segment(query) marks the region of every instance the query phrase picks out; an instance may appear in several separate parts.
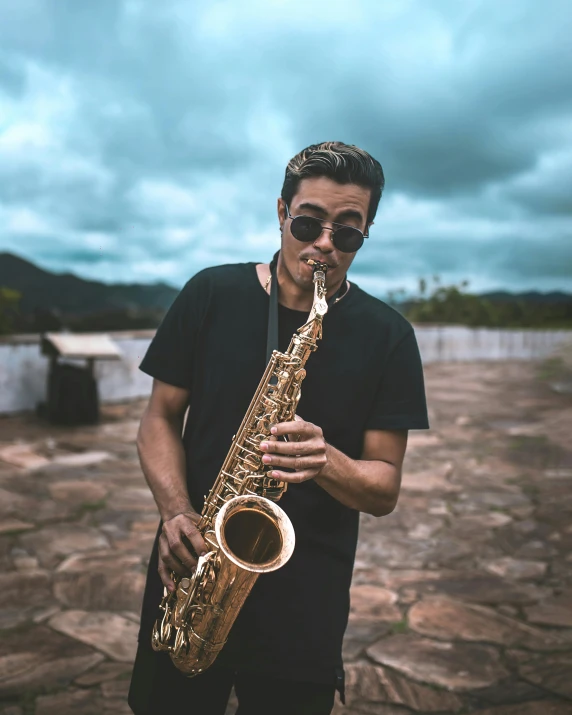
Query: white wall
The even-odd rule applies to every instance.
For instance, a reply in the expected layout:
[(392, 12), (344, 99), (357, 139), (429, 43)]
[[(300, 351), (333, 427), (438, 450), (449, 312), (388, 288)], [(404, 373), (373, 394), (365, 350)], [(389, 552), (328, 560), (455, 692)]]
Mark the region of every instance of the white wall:
[[(45, 400), (49, 360), (40, 353), (39, 337), (35, 336), (11, 336), (0, 341), (0, 414), (35, 409), (38, 402)], [(110, 335), (122, 352), (123, 358), (117, 361), (96, 361), (95, 370), (98, 381), (99, 392), (101, 401), (117, 401), (149, 395), (151, 387), (151, 379), (139, 370), (138, 366), (150, 342), (153, 332), (149, 331), (128, 333), (111, 333)]]
[(495, 361), (506, 360), (535, 360), (547, 357), (563, 344), (572, 344), (572, 330), (553, 330), (549, 331), (508, 329), (470, 328), (462, 326), (416, 326), (415, 330), (424, 363), (491, 360)]
[[(446, 361), (511, 360), (532, 360), (547, 357), (557, 348), (565, 343), (572, 344), (572, 331), (501, 330), (489, 329), (473, 329), (460, 326), (418, 326), (416, 333), (424, 363)], [(48, 364), (48, 359), (40, 354), (38, 336), (11, 336), (0, 340), (0, 414), (35, 409), (38, 402), (45, 399)], [(124, 357), (119, 361), (100, 361), (95, 365), (101, 401), (117, 401), (146, 396), (150, 393), (151, 379), (137, 369), (153, 334), (151, 330), (127, 333), (109, 333), (122, 352)]]

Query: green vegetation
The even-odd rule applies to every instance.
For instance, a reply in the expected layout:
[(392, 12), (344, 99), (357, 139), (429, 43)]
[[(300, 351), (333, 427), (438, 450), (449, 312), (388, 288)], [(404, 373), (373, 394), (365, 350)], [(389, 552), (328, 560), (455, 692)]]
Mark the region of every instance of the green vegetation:
[(529, 468), (535, 469), (540, 469), (559, 468), (565, 466), (566, 452), (561, 446), (553, 442), (545, 435), (517, 435), (509, 437), (507, 451), (507, 458), (515, 464)]
[(8, 334), (12, 332), (13, 324), (18, 312), (18, 307), (21, 297), (21, 293), (10, 288), (0, 286), (0, 335), (4, 334)]
[(408, 624), (406, 619), (404, 619), (391, 623), (390, 630), (391, 634), (402, 634), (408, 632)]
[(105, 499), (100, 500), (91, 502), (89, 501), (83, 502), (80, 506), (80, 511), (85, 512), (97, 511), (105, 508), (107, 503)]
[(468, 281), (453, 285), (442, 285), (438, 276), (433, 276), (431, 286), (424, 277), (419, 280), (418, 294), (409, 298), (404, 290), (398, 290), (390, 294), (389, 301), (413, 323), (432, 323), (504, 328), (542, 328), (547, 329), (572, 328), (572, 297), (562, 293), (548, 296), (534, 293), (515, 296), (507, 293), (495, 293), (484, 295), (477, 295), (467, 292)]

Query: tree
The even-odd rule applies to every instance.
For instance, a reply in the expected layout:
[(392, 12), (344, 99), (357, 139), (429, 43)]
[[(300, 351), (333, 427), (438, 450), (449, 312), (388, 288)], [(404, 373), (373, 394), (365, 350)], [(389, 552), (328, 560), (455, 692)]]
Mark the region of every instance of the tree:
[(14, 318), (18, 312), (18, 307), (21, 297), (21, 293), (15, 290), (5, 287), (0, 287), (0, 335), (5, 334), (10, 334), (12, 330)]

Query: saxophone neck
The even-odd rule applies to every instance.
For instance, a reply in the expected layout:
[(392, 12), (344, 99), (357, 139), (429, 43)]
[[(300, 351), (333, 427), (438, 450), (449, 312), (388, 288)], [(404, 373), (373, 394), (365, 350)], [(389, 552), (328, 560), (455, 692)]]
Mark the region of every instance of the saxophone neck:
[(313, 279), (314, 283), (314, 295), (313, 304), (307, 322), (298, 331), (307, 333), (307, 328), (314, 328), (317, 337), (321, 337), (321, 327), (323, 318), (328, 310), (328, 305), (326, 299), (326, 276), (328, 268), (327, 264), (325, 264), (309, 259), (308, 264), (314, 267)]

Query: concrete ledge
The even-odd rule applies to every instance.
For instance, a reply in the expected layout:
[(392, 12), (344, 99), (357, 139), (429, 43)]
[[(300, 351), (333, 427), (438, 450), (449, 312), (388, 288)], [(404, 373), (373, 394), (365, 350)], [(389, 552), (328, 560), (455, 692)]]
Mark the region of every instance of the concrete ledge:
[[(543, 331), (478, 328), (469, 328), (462, 326), (448, 326), (422, 325), (415, 328), (423, 363), (494, 360), (539, 360), (547, 357), (564, 344), (572, 344), (572, 331), (566, 330)], [(4, 414), (32, 410), (45, 398), (48, 364), (48, 359), (40, 353), (40, 335), (15, 335), (0, 337), (0, 414)], [(153, 330), (108, 332), (121, 350), (122, 359), (112, 362), (97, 361), (95, 371), (99, 387), (100, 397), (103, 402), (123, 401), (147, 396), (151, 388), (151, 378), (141, 372), (138, 367), (154, 334)]]

